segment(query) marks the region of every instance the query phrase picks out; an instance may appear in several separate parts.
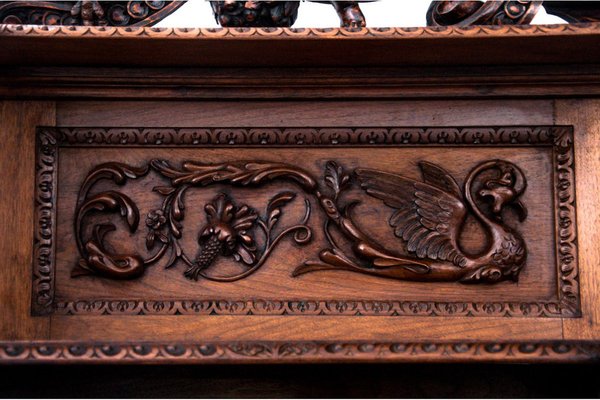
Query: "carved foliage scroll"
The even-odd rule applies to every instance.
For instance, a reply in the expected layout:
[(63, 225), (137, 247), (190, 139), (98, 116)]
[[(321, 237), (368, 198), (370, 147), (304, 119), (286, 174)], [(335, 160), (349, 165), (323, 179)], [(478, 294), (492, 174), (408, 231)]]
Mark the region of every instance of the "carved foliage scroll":
[[(287, 234), (295, 232), (295, 241), (301, 245), (311, 240), (311, 228), (307, 225), (310, 214), (310, 203), (306, 202), (306, 216), (300, 224), (286, 229), (272, 238), (272, 233), (284, 204), (296, 196), (296, 192), (281, 192), (269, 200), (264, 218), (246, 205), (236, 206), (233, 200), (222, 193), (206, 205), (207, 223), (200, 231), (198, 238), (200, 247), (195, 258), (187, 256), (179, 242), (182, 233), (186, 206), (184, 197), (187, 189), (220, 183), (241, 186), (258, 186), (270, 181), (283, 181), (298, 185), (320, 205), (327, 218), (325, 230), (331, 248), (322, 250), (319, 262), (309, 262), (293, 271), (295, 276), (322, 270), (342, 270), (402, 280), (435, 281), (459, 281), (467, 283), (493, 283), (508, 279), (516, 281), (527, 257), (525, 243), (520, 234), (503, 223), (500, 218), (506, 207), (516, 207), (522, 218), (527, 214), (519, 198), (527, 186), (524, 174), (515, 164), (500, 160), (488, 161), (473, 168), (466, 181), (463, 193), (452, 176), (441, 167), (425, 161), (420, 164), (425, 181), (419, 182), (402, 176), (374, 170), (357, 169), (350, 174), (333, 161), (328, 162), (324, 175), (325, 186), (319, 185), (316, 177), (299, 167), (283, 163), (263, 161), (246, 161), (216, 164), (187, 161), (178, 168), (163, 160), (152, 160), (147, 166), (136, 167), (115, 163), (102, 164), (94, 168), (83, 183), (78, 201), (75, 233), (82, 258), (71, 276), (94, 274), (115, 279), (128, 279), (140, 277), (146, 268), (162, 258), (166, 252), (170, 253), (166, 268), (171, 268), (179, 259), (187, 264), (186, 277), (196, 280), (200, 277), (216, 280), (233, 281), (244, 278), (260, 268), (277, 242)], [(111, 255), (103, 245), (104, 234), (115, 229), (115, 224), (94, 225), (91, 239), (85, 241), (82, 235), (85, 216), (88, 211), (120, 212), (132, 233), (137, 231), (140, 218), (136, 203), (120, 191), (112, 190), (90, 195), (89, 191), (97, 181), (108, 178), (121, 185), (147, 174), (151, 168), (171, 180), (171, 186), (155, 186), (154, 190), (165, 196), (162, 207), (149, 213), (146, 220), (149, 230), (146, 243), (148, 250), (153, 250), (157, 237), (161, 244), (160, 248), (146, 260), (136, 254)], [(352, 209), (357, 200), (341, 202), (341, 195), (353, 182), (353, 174), (368, 194), (381, 200), (394, 210), (389, 222), (399, 240), (407, 242), (410, 255), (402, 255), (373, 240), (361, 230)], [(486, 250), (477, 254), (466, 254), (461, 249), (460, 237), (464, 221), (469, 213), (477, 217), (493, 239)], [(219, 255), (230, 255), (250, 268), (246, 272), (233, 276), (214, 278), (205, 272)], [(334, 241), (329, 230), (329, 223), (336, 225), (352, 247), (354, 254), (345, 253)], [(476, 201), (473, 185), (478, 176), (490, 169), (495, 175), (482, 181)], [(258, 250), (255, 243), (256, 227), (263, 231), (265, 247)], [(481, 210), (481, 202), (492, 202), (491, 214)]]
[[(34, 312), (45, 313), (55, 310), (67, 314), (84, 312), (123, 313), (238, 313), (245, 314), (320, 313), (362, 315), (498, 315), (577, 316), (579, 312), (575, 226), (572, 130), (563, 127), (515, 128), (418, 129), (410, 128), (312, 129), (51, 129), (40, 129), (38, 136), (38, 232), (34, 270)], [(146, 300), (54, 302), (52, 297), (53, 277), (52, 252), (55, 217), (53, 213), (56, 157), (60, 146), (148, 145), (193, 146), (265, 146), (282, 142), (290, 146), (336, 146), (340, 144), (362, 146), (426, 146), (430, 144), (453, 146), (505, 146), (520, 145), (547, 146), (553, 149), (555, 175), (558, 300), (523, 303), (486, 303), (330, 300), (308, 301), (246, 301), (226, 300), (202, 301), (187, 300), (175, 301)], [(205, 279), (226, 283), (244, 279), (261, 268), (279, 242), (289, 236), (300, 246), (311, 241), (313, 229), (323, 229), (328, 244), (311, 260), (289, 268), (293, 277), (326, 270), (339, 270), (401, 280), (424, 281), (454, 281), (464, 283), (493, 283), (505, 280), (516, 280), (527, 263), (527, 240), (515, 225), (503, 223), (502, 213), (511, 208), (520, 220), (527, 218), (527, 209), (520, 196), (527, 190), (527, 176), (518, 165), (506, 160), (489, 160), (472, 166), (462, 186), (442, 166), (423, 160), (419, 165), (422, 181), (404, 175), (365, 168), (345, 169), (343, 160), (329, 161), (319, 177), (295, 165), (266, 160), (244, 160), (221, 163), (209, 163), (192, 160), (176, 164), (170, 160), (154, 159), (144, 164), (103, 163), (93, 168), (82, 183), (76, 205), (74, 234), (81, 259), (72, 271), (73, 279), (86, 274), (111, 279), (137, 279), (157, 263), (169, 268), (177, 264), (185, 265), (184, 275), (192, 280)], [(186, 193), (192, 190), (211, 190), (212, 184), (243, 187), (257, 187), (275, 181), (285, 184), (286, 189), (273, 194), (262, 212), (227, 194), (214, 192), (214, 198), (203, 205), (207, 223), (197, 232), (197, 250), (184, 249), (179, 241), (186, 224)], [(113, 223), (88, 224), (87, 213), (118, 213), (131, 232), (137, 232), (144, 223), (147, 254), (113, 254), (105, 247), (105, 236), (117, 228)], [(396, 251), (393, 243), (379, 243), (361, 229), (361, 217), (352, 211), (363, 196), (375, 197), (389, 212), (388, 224), (399, 244), (404, 242), (406, 253)], [(136, 202), (118, 188), (151, 174), (162, 178), (152, 189), (162, 197), (162, 205), (141, 216)], [(490, 240), (480, 252), (463, 252), (460, 240), (462, 227), (468, 214), (479, 221)], [(279, 227), (279, 220), (288, 203), (295, 198), (304, 198), (305, 216), (294, 225)], [(214, 264), (221, 256), (243, 265), (243, 272), (222, 275)], [(325, 216), (325, 227), (317, 227), (310, 220), (315, 211)], [(361, 197), (353, 198), (345, 194), (350, 187), (362, 188)], [(114, 188), (99, 191), (94, 188), (100, 182), (112, 182)], [(331, 229), (339, 234), (334, 240)], [(311, 209), (311, 200), (319, 209)]]
[(456, 25), (460, 26), (483, 25), (520, 25), (529, 24), (533, 19), (543, 2), (539, 1), (516, 0), (504, 1), (432, 1), (427, 12), (427, 26), (437, 26)]
[(90, 0), (68, 1), (42, 1), (31, 0), (27, 1), (0, 1), (0, 23), (7, 24), (60, 25), (64, 26), (85, 25), (112, 26), (150, 26), (166, 17), (184, 4), (184, 1), (141, 0), (107, 1)]
[[(306, 201), (306, 217), (296, 225), (287, 227), (278, 232), (278, 220), (284, 206), (297, 195), (293, 192), (282, 192), (274, 195), (269, 202), (263, 216), (246, 205), (237, 205), (226, 194), (219, 194), (204, 207), (207, 215), (207, 223), (198, 234), (199, 249), (195, 257), (186, 255), (180, 243), (185, 215), (185, 194), (190, 188), (208, 186), (215, 183), (226, 183), (243, 186), (254, 185), (286, 176), (309, 189), (317, 184), (299, 170), (284, 164), (252, 162), (209, 164), (185, 162), (179, 170), (164, 160), (153, 160), (146, 166), (137, 168), (117, 163), (102, 164), (91, 171), (82, 186), (78, 203), (75, 227), (79, 251), (82, 258), (72, 273), (73, 277), (89, 274), (94, 274), (115, 279), (129, 279), (141, 276), (145, 268), (159, 261), (168, 253), (166, 268), (171, 268), (179, 260), (187, 265), (185, 276), (196, 281), (199, 277), (217, 281), (230, 282), (247, 277), (262, 266), (273, 249), (282, 238), (292, 234), (297, 244), (304, 244), (311, 240), (311, 230), (306, 224), (310, 215), (310, 205)], [(137, 254), (111, 255), (103, 245), (104, 234), (117, 228), (112, 224), (95, 225), (91, 239), (84, 240), (82, 232), (86, 213), (93, 210), (97, 211), (118, 212), (123, 216), (130, 230), (134, 233), (138, 228), (140, 217), (138, 208), (134, 201), (124, 194), (115, 190), (89, 195), (89, 191), (99, 180), (110, 179), (121, 185), (126, 184), (128, 179), (136, 179), (147, 174), (151, 170), (171, 180), (171, 186), (157, 186), (152, 189), (165, 197), (162, 206), (149, 212), (145, 220), (148, 231), (146, 238), (146, 246), (149, 251), (157, 250), (146, 259)], [(229, 276), (212, 276), (206, 271), (219, 256), (230, 256), (248, 267), (243, 273)], [(258, 228), (264, 237), (264, 246), (258, 250), (254, 237)]]

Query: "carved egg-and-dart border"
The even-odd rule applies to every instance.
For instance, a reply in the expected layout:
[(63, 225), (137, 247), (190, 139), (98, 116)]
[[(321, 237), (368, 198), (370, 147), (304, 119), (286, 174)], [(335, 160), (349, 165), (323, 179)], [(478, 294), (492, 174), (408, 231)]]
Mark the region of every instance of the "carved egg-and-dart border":
[(59, 363), (63, 364), (80, 363), (134, 364), (141, 363), (200, 363), (204, 364), (231, 363), (312, 363), (322, 361), (353, 361), (418, 362), (557, 362), (597, 362), (600, 354), (600, 343), (592, 341), (472, 342), (467, 341), (389, 342), (294, 341), (290, 342), (250, 341), (232, 342), (98, 342), (56, 341), (30, 342), (0, 342), (0, 364)]
[[(37, 138), (36, 214), (37, 224), (34, 246), (33, 297), (32, 308), (35, 315), (54, 313), (67, 314), (139, 314), (314, 315), (424, 315), (554, 317), (576, 317), (580, 315), (574, 202), (573, 139), (572, 127), (481, 127), (459, 128), (293, 128), (284, 129), (270, 128), (242, 129), (238, 128), (182, 129), (160, 128), (139, 129), (125, 128), (39, 128)], [(316, 301), (299, 299), (281, 300), (233, 300), (229, 299), (199, 300), (91, 300), (57, 301), (54, 297), (54, 254), (56, 186), (56, 171), (59, 147), (130, 146), (240, 147), (383, 146), (440, 146), (521, 146), (526, 145), (552, 147), (554, 170), (555, 223), (558, 284), (556, 300), (534, 302), (453, 302), (325, 299)], [(227, 199), (216, 200), (235, 208), (234, 203)], [(350, 229), (350, 235), (358, 241), (362, 237)], [(100, 199), (106, 205), (116, 199)], [(310, 186), (314, 183), (308, 177), (304, 185)], [(190, 262), (188, 273), (194, 275), (193, 267)], [(355, 264), (350, 263), (343, 268), (356, 268)], [(327, 214), (337, 215), (335, 207)], [(337, 166), (328, 166), (335, 172)], [(367, 247), (366, 254), (374, 249)], [(176, 175), (182, 171), (170, 171)]]

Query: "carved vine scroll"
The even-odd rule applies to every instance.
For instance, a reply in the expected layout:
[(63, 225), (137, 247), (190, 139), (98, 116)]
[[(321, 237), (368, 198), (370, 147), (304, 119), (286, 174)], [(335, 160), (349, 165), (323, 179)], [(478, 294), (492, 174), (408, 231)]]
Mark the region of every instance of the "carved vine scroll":
[[(494, 283), (507, 280), (516, 281), (527, 264), (527, 239), (519, 232), (518, 222), (506, 223), (502, 216), (511, 211), (522, 221), (527, 217), (527, 208), (520, 198), (527, 189), (527, 175), (519, 166), (507, 160), (492, 159), (474, 164), (464, 178), (463, 186), (440, 165), (423, 160), (418, 165), (423, 179), (411, 178), (402, 171), (386, 171), (363, 168), (345, 169), (343, 160), (328, 161), (319, 176), (299, 166), (268, 160), (243, 160), (218, 163), (185, 160), (179, 164), (163, 159), (153, 159), (144, 164), (134, 165), (112, 162), (96, 165), (81, 183), (77, 200), (73, 227), (80, 259), (71, 272), (73, 278), (89, 275), (112, 279), (137, 279), (150, 267), (185, 265), (183, 275), (192, 280), (206, 279), (226, 283), (246, 278), (263, 267), (277, 245), (289, 237), (301, 246), (311, 242), (315, 228), (323, 232), (328, 244), (311, 261), (298, 260), (297, 267), (290, 266), (290, 274), (297, 279), (306, 274), (327, 270), (338, 270), (392, 279), (427, 282)], [(34, 271), (34, 300), (38, 311), (56, 307), (52, 300), (54, 213), (57, 150), (60, 146), (147, 145), (207, 146), (211, 144), (251, 147), (283, 141), (295, 146), (379, 145), (408, 146), (433, 144), (498, 146), (529, 145), (552, 147), (555, 159), (556, 231), (559, 284), (558, 301), (532, 305), (543, 315), (577, 316), (579, 307), (577, 276), (573, 174), (572, 133), (569, 128), (503, 128), (429, 129), (399, 128), (254, 130), (232, 129), (193, 130), (41, 129), (38, 136), (38, 210), (39, 224)], [(90, 223), (89, 214), (118, 214), (132, 234), (140, 230), (140, 220), (145, 224), (145, 253), (116, 254), (105, 243), (108, 233), (118, 228), (113, 222)], [(387, 223), (396, 238), (394, 242), (380, 242), (363, 230), (364, 220), (352, 210), (365, 197), (375, 198), (389, 211)], [(187, 194), (196, 190), (208, 191), (214, 197), (203, 205), (206, 223), (196, 232), (197, 248), (185, 250), (181, 240), (186, 224)], [(263, 211), (253, 209), (241, 199), (215, 190), (212, 186), (261, 187), (272, 182), (284, 184), (285, 188), (273, 193)], [(131, 182), (151, 175), (155, 176), (152, 190), (160, 195), (162, 203), (142, 216), (135, 200), (120, 189)], [(461, 233), (467, 216), (476, 219), (485, 233), (480, 251), (463, 251)], [(294, 225), (279, 226), (287, 205), (295, 199), (304, 203), (304, 217)], [(221, 258), (242, 266), (242, 273), (221, 274), (216, 261)], [(169, 306), (174, 310), (215, 310), (212, 305), (180, 302)], [(431, 304), (432, 310), (469, 310), (472, 306)], [(310, 219), (316, 211), (324, 217), (325, 226), (315, 226)], [(515, 310), (515, 304), (491, 308), (499, 313)], [(517, 314), (528, 315), (532, 306), (520, 304)], [(264, 310), (295, 309), (290, 305), (270, 306)], [(58, 307), (73, 312), (80, 306), (63, 304)], [(300, 301), (297, 310), (312, 306)], [(363, 305), (363, 311), (376, 305)], [(350, 194), (350, 188), (361, 189)]]
[[(78, 203), (75, 230), (79, 251), (82, 258), (72, 273), (72, 277), (93, 274), (115, 279), (129, 279), (141, 276), (145, 268), (161, 260), (165, 254), (170, 253), (165, 268), (171, 268), (179, 259), (188, 266), (184, 276), (196, 280), (201, 277), (211, 280), (229, 282), (247, 277), (262, 266), (277, 243), (286, 236), (292, 234), (297, 244), (304, 244), (311, 240), (311, 228), (306, 225), (311, 212), (310, 203), (306, 202), (306, 217), (296, 225), (285, 228), (280, 232), (276, 232), (279, 217), (285, 204), (297, 196), (292, 192), (282, 192), (274, 195), (267, 205), (264, 217), (260, 216), (246, 205), (237, 206), (226, 194), (218, 194), (213, 201), (205, 205), (208, 223), (198, 234), (199, 249), (195, 257), (187, 256), (180, 243), (185, 215), (185, 193), (193, 187), (202, 187), (217, 183), (246, 186), (258, 185), (284, 176), (297, 182), (309, 189), (316, 186), (309, 176), (294, 168), (283, 164), (260, 162), (248, 162), (217, 164), (205, 164), (185, 161), (180, 169), (173, 167), (165, 160), (152, 160), (148, 165), (139, 168), (117, 163), (102, 164), (93, 169), (88, 175), (81, 188)], [(112, 225), (94, 225), (92, 237), (87, 240), (83, 239), (83, 226), (86, 214), (91, 211), (118, 212), (122, 215), (131, 231), (136, 232), (140, 217), (138, 206), (125, 194), (112, 190), (92, 195), (88, 192), (100, 180), (109, 179), (120, 185), (126, 184), (128, 179), (136, 179), (146, 175), (150, 169), (171, 180), (171, 186), (157, 186), (152, 189), (165, 197), (162, 206), (149, 212), (145, 220), (148, 231), (145, 245), (150, 252), (159, 246), (155, 253), (144, 259), (141, 255), (135, 254), (122, 255), (110, 254), (103, 244), (104, 234), (116, 228)], [(245, 272), (231, 276), (212, 276), (206, 271), (218, 256), (230, 256), (249, 267)], [(257, 249), (254, 237), (256, 228), (261, 230), (265, 239), (263, 248)]]
[[(76, 214), (75, 234), (82, 259), (71, 275), (95, 274), (114, 279), (129, 279), (141, 276), (145, 268), (160, 260), (165, 253), (171, 254), (165, 268), (170, 268), (180, 259), (188, 266), (184, 276), (196, 280), (200, 277), (214, 280), (233, 281), (244, 278), (260, 268), (281, 238), (293, 232), (297, 244), (307, 243), (311, 237), (311, 227), (307, 225), (310, 214), (309, 202), (304, 220), (272, 237), (284, 204), (296, 196), (295, 192), (283, 192), (275, 195), (267, 204), (265, 216), (260, 216), (246, 205), (238, 206), (224, 194), (217, 195), (213, 201), (205, 205), (207, 224), (198, 235), (199, 249), (196, 258), (187, 256), (180, 243), (185, 215), (185, 192), (193, 187), (206, 187), (217, 183), (241, 186), (258, 186), (274, 180), (293, 183), (315, 199), (326, 215), (325, 233), (332, 247), (319, 253), (320, 262), (309, 262), (293, 271), (295, 276), (322, 270), (342, 270), (402, 280), (480, 282), (493, 283), (508, 279), (516, 281), (527, 257), (525, 241), (517, 231), (503, 223), (502, 214), (508, 206), (516, 207), (521, 219), (526, 218), (526, 208), (518, 199), (526, 188), (526, 178), (519, 167), (507, 161), (491, 160), (474, 167), (467, 178), (463, 192), (452, 176), (440, 166), (427, 162), (419, 163), (424, 178), (422, 182), (391, 173), (360, 168), (349, 173), (333, 161), (328, 162), (324, 175), (325, 186), (319, 185), (317, 178), (298, 166), (266, 161), (245, 161), (217, 164), (186, 161), (178, 168), (163, 160), (152, 160), (149, 164), (139, 168), (117, 163), (100, 164), (89, 173), (82, 186)], [(128, 196), (114, 189), (90, 195), (90, 190), (99, 180), (110, 179), (120, 186), (147, 174), (151, 169), (170, 179), (170, 186), (157, 186), (152, 189), (165, 197), (162, 207), (150, 212), (145, 220), (148, 228), (146, 247), (151, 251), (159, 241), (161, 247), (147, 259), (137, 254), (110, 254), (103, 245), (104, 235), (115, 228), (114, 224), (94, 225), (91, 238), (84, 240), (82, 232), (86, 214), (91, 211), (120, 212), (132, 233), (137, 230), (140, 218), (138, 207)], [(407, 244), (408, 254), (401, 254), (372, 239), (360, 227), (360, 218), (352, 215), (352, 209), (358, 200), (341, 201), (342, 193), (355, 182), (359, 182), (366, 193), (381, 200), (394, 210), (389, 222), (396, 236)], [(469, 212), (479, 220), (491, 239), (484, 250), (476, 254), (462, 252), (460, 237), (465, 220)], [(216, 258), (222, 255), (233, 255), (235, 260), (247, 265), (249, 269), (239, 275), (216, 278), (206, 272)], [(329, 224), (334, 224), (350, 244), (354, 254), (347, 254), (335, 243), (329, 231)], [(261, 229), (265, 238), (265, 248), (257, 249), (254, 237), (256, 227)], [(474, 180), (490, 169), (495, 175), (484, 180), (475, 194)], [(481, 202), (491, 202), (490, 212), (482, 211)]]

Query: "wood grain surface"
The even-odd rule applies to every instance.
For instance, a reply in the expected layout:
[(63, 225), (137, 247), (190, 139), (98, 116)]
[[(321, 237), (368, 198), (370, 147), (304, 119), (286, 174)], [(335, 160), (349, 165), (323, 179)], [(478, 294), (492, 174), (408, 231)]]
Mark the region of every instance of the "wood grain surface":
[(600, 338), (600, 299), (599, 295), (600, 287), (600, 271), (597, 267), (600, 263), (600, 251), (597, 244), (600, 239), (598, 231), (598, 223), (600, 223), (600, 214), (597, 206), (598, 198), (596, 194), (600, 186), (600, 179), (597, 172), (599, 159), (598, 154), (599, 149), (600, 120), (599, 115), (600, 103), (596, 100), (564, 100), (556, 102), (556, 122), (574, 124), (578, 140), (576, 150), (576, 160), (579, 170), (590, 171), (577, 179), (577, 204), (579, 227), (578, 241), (580, 245), (580, 280), (583, 292), (587, 294), (582, 299), (583, 318), (572, 321), (564, 320), (564, 335), (566, 339), (576, 337), (596, 340)]
[[(371, 66), (502, 65), (598, 63), (598, 51), (599, 23), (546, 26), (493, 26), (413, 28), (377, 28), (356, 30), (334, 29), (317, 29), (251, 28), (241, 29), (163, 28), (45, 27), (10, 25), (0, 25), (0, 45), (7, 50), (0, 59), (4, 65), (144, 66), (191, 67), (251, 66), (276, 67), (322, 66), (326, 67)], [(104, 56), (112, 53), (120, 55), (110, 59)], [(544, 46), (552, 47), (554, 51), (545, 51)]]
[(53, 102), (1, 101), (0, 130), (2, 145), (0, 149), (0, 169), (4, 176), (2, 180), (1, 191), (2, 205), (0, 209), (0, 232), (4, 240), (0, 241), (0, 263), (3, 269), (0, 278), (0, 339), (44, 339), (49, 337), (49, 321), (45, 319), (31, 319), (30, 314), (31, 273), (33, 226), (29, 221), (33, 219), (34, 187), (32, 172), (34, 168), (34, 134), (36, 126), (55, 124), (55, 110)]
[[(600, 336), (598, 224), (598, 118), (597, 23), (587, 26), (484, 29), (468, 32), (460, 29), (424, 30), (362, 31), (353, 37), (340, 32), (133, 30), (75, 30), (0, 27), (0, 43), (10, 50), (0, 57), (3, 73), (0, 79), (0, 168), (2, 175), (0, 214), (0, 358), (6, 362), (150, 362), (154, 363), (367, 361), (597, 361)], [(133, 306), (136, 314), (33, 316), (31, 300), (34, 239), (35, 147), (35, 127), (156, 128), (346, 127), (503, 127), (572, 125), (574, 137), (577, 238), (579, 276), (567, 278), (580, 284), (581, 317), (492, 316), (240, 315), (159, 315), (170, 304), (147, 303), (157, 309), (148, 315)], [(430, 300), (441, 302), (498, 300), (539, 301), (553, 297), (561, 283), (556, 274), (556, 258), (566, 258), (555, 246), (556, 205), (563, 200), (551, 195), (558, 182), (564, 195), (573, 186), (553, 170), (550, 148), (524, 144), (512, 147), (358, 148), (189, 148), (78, 146), (61, 148), (58, 164), (56, 296), (60, 301), (133, 298), (139, 300), (230, 297), (245, 293), (249, 299), (307, 295), (313, 299), (340, 293), (349, 298)], [(70, 271), (77, 257), (73, 242), (74, 202), (84, 176), (98, 163), (113, 160), (140, 165), (154, 158), (170, 159), (175, 165), (184, 160), (229, 161), (240, 158), (281, 160), (299, 165), (318, 176), (330, 158), (353, 169), (362, 165), (420, 180), (417, 161), (432, 160), (446, 168), (461, 184), (475, 163), (499, 157), (523, 166), (529, 185), (522, 197), (531, 214), (520, 228), (531, 254), (519, 283), (504, 282), (494, 286), (404, 282), (340, 271), (318, 272), (291, 278), (291, 259), (301, 261), (321, 248), (323, 236), (316, 235), (311, 249), (282, 242), (270, 264), (247, 279), (228, 285), (186, 280), (181, 269), (150, 268), (140, 281), (117, 282), (95, 277), (70, 278)], [(376, 198), (366, 198), (358, 187), (348, 195), (361, 197), (362, 222), (372, 238), (390, 243), (394, 238), (388, 225), (389, 213)], [(260, 209), (278, 184), (261, 188), (229, 190), (225, 185), (213, 187)], [(213, 197), (203, 191), (190, 196), (190, 231), (198, 230), (204, 219), (203, 205)], [(152, 190), (152, 177), (121, 188), (132, 197)], [(132, 236), (114, 233), (109, 237), (114, 248), (123, 249)], [(465, 235), (465, 245), (475, 250), (481, 234), (474, 231)], [(158, 198), (144, 194), (139, 203), (144, 214)], [(288, 217), (300, 216), (302, 203), (290, 203)], [(187, 247), (196, 247), (195, 237), (184, 238)], [(108, 53), (123, 54), (117, 58), (105, 58)]]
[[(260, 150), (244, 149), (124, 149), (117, 147), (113, 149), (67, 149), (60, 151), (59, 175), (57, 184), (59, 189), (56, 254), (57, 298), (62, 300), (107, 299), (147, 299), (158, 300), (181, 299), (207, 300), (220, 299), (326, 300), (330, 299), (464, 301), (531, 301), (551, 299), (556, 296), (557, 274), (553, 247), (554, 225), (552, 209), (545, 205), (553, 201), (551, 148), (476, 148), (447, 150), (441, 158), (438, 148), (409, 148), (279, 149)], [(329, 246), (321, 229), (324, 219), (317, 203), (312, 202), (313, 215), (309, 225), (313, 227), (314, 239), (307, 246), (298, 246), (288, 239), (281, 242), (262, 268), (250, 277), (229, 284), (204, 280), (195, 281), (184, 278), (181, 263), (171, 269), (164, 269), (166, 259), (149, 268), (140, 280), (112, 281), (91, 276), (72, 279), (69, 274), (78, 261), (78, 252), (74, 242), (73, 222), (77, 194), (86, 174), (95, 166), (108, 162), (124, 162), (138, 167), (154, 158), (165, 159), (176, 165), (183, 161), (194, 160), (214, 163), (243, 160), (285, 161), (291, 165), (301, 166), (317, 177), (322, 176), (327, 160), (334, 160), (350, 170), (360, 167), (399, 173), (419, 179), (418, 162), (424, 160), (444, 166), (461, 182), (470, 170), (481, 162), (497, 158), (509, 160), (527, 171), (528, 187), (522, 199), (529, 211), (528, 218), (521, 224), (513, 218), (506, 221), (522, 233), (527, 243), (528, 260), (517, 284), (506, 282), (496, 285), (464, 285), (453, 283), (424, 284), (417, 282), (402, 282), (341, 271), (320, 272), (295, 278), (291, 276), (293, 270), (305, 261), (318, 259), (319, 251)], [(297, 192), (297, 199), (282, 211), (281, 227), (292, 226), (303, 218), (305, 195), (292, 183), (275, 183), (263, 187), (236, 189), (224, 184), (191, 191), (186, 195), (186, 216), (183, 222), (183, 250), (193, 258), (197, 248), (197, 233), (206, 222), (203, 206), (208, 203), (219, 193), (227, 193), (240, 204), (245, 204), (262, 213), (270, 198), (283, 191)], [(361, 203), (355, 210), (357, 222), (378, 242), (392, 248), (401, 248), (402, 241), (395, 237), (388, 223), (392, 211), (376, 199), (367, 196), (357, 188), (347, 194), (349, 199), (360, 199)], [(135, 201), (144, 217), (152, 210), (160, 207), (162, 197), (151, 188), (163, 184), (165, 180), (152, 176), (124, 186), (120, 191)], [(135, 236), (120, 227), (107, 241), (112, 243), (117, 253), (126, 254), (133, 252), (146, 255), (144, 226)], [(478, 252), (485, 243), (485, 233), (475, 220), (469, 220), (469, 224), (461, 238), (465, 251)], [(224, 258), (207, 272), (217, 276), (244, 270), (231, 259)], [(111, 182), (98, 186), (97, 190), (114, 190)], [(106, 221), (105, 217), (89, 221)]]

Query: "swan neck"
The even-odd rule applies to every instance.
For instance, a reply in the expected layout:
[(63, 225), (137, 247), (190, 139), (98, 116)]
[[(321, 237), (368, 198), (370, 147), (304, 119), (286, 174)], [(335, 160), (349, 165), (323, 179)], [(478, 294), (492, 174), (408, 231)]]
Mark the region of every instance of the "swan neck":
[(471, 171), (468, 176), (465, 182), (465, 197), (471, 208), (478, 219), (485, 223), (489, 225), (498, 225), (484, 214), (474, 200), (472, 194), (472, 189), (474, 178), (482, 171), (492, 166), (492, 163), (484, 163)]

